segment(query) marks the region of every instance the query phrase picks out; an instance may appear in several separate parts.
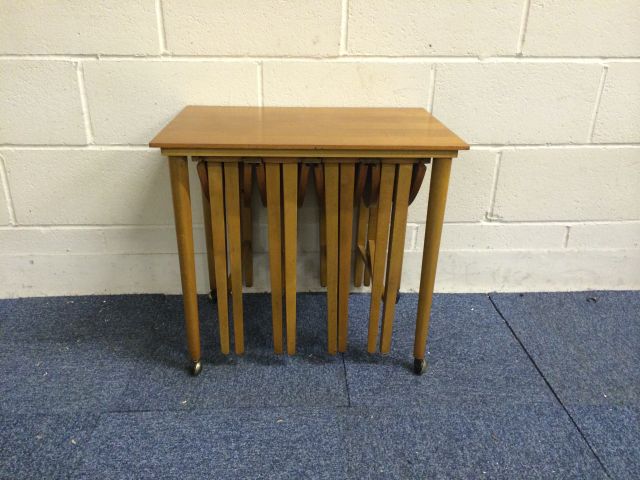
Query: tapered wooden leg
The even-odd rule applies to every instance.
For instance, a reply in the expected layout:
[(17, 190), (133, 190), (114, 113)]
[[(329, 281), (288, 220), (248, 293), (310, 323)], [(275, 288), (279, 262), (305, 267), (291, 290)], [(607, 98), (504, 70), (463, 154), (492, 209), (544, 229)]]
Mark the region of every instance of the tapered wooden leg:
[(339, 165), (336, 163), (324, 163), (325, 193), (326, 243), (327, 281), (327, 300), (328, 322), (327, 326), (328, 340), (328, 353), (335, 354), (338, 348), (337, 339), (338, 317), (338, 255), (339, 233)]
[(316, 165), (314, 168), (314, 183), (315, 183), (319, 209), (319, 229), (320, 261), (320, 283), (322, 287), (326, 287), (327, 278), (326, 249), (326, 223), (324, 191), (324, 171), (322, 165)]
[[(366, 252), (367, 225), (369, 214), (369, 209), (361, 197), (359, 201), (358, 212), (357, 233), (356, 242), (358, 249)], [(362, 256), (356, 253), (355, 257), (354, 278), (354, 286), (358, 287), (362, 286), (364, 271), (365, 273), (365, 261)]]
[(394, 320), (396, 299), (400, 286), (403, 253), (404, 249), (407, 218), (412, 169), (412, 164), (398, 164), (397, 170), (392, 220), (390, 231), (390, 239), (387, 268), (380, 347), (381, 353), (389, 353), (391, 344), (393, 321)]
[(290, 356), (296, 353), (296, 269), (297, 247), (297, 215), (298, 193), (298, 163), (284, 163), (282, 167), (283, 180), (284, 250), (286, 325), (286, 332), (287, 352)]
[(252, 239), (252, 210), (251, 206), (252, 184), (252, 171), (253, 169), (251, 164), (245, 163), (243, 166), (243, 198), (241, 201), (241, 221), (242, 243), (242, 261), (244, 282), (247, 287), (253, 286), (253, 262)]
[(442, 158), (433, 160), (433, 167), (431, 175), (424, 244), (415, 336), (414, 351), (414, 371), (419, 374), (423, 372), (426, 366), (424, 362), (434, 286), (438, 256), (443, 225), (451, 165), (451, 158)]
[(184, 308), (188, 351), (192, 361), (192, 373), (197, 374), (202, 370), (200, 360), (201, 354), (195, 269), (195, 262), (193, 238), (191, 206), (187, 157), (169, 157), (170, 177), (175, 220)]
[(385, 260), (387, 251), (388, 233), (394, 184), (395, 168), (395, 164), (383, 164), (382, 167), (376, 227), (374, 239), (375, 249), (373, 261), (373, 268), (371, 288), (370, 316), (368, 334), (368, 352), (373, 354), (376, 350), (376, 343), (379, 329), (380, 307), (384, 281), (385, 267)]
[[(377, 203), (371, 205), (369, 209), (369, 216), (367, 230), (367, 236), (365, 242), (367, 243), (375, 237), (376, 227), (377, 225), (378, 207)], [(371, 278), (370, 279), (371, 273), (370, 269), (365, 269), (364, 274), (364, 280), (363, 282), (365, 286), (369, 286)], [(373, 266), (373, 258), (371, 258), (371, 270)]]
[(211, 218), (210, 204), (208, 197), (208, 176), (206, 162), (200, 161), (197, 165), (197, 171), (200, 178), (201, 186), (201, 192), (203, 212), (204, 222), (204, 228), (206, 247), (209, 284), (209, 294), (212, 299), (215, 294), (216, 283), (215, 280), (215, 263), (212, 245)]
[(345, 352), (347, 347), (348, 325), (348, 306), (350, 286), (353, 218), (353, 206), (355, 171), (355, 164), (351, 163), (341, 163), (340, 168), (339, 220), (339, 288), (338, 322), (338, 352)]
[(225, 221), (224, 194), (223, 169), (221, 163), (208, 162), (209, 192), (211, 211), (211, 223), (216, 226), (212, 231), (212, 240), (215, 263), (215, 268), (218, 314), (221, 350), (223, 354), (228, 354), (230, 350), (228, 315), (228, 288)]
[(272, 314), (274, 351), (279, 354), (283, 353), (282, 297), (282, 275), (281, 208), (280, 194), (281, 190), (280, 171), (280, 164), (274, 163), (266, 163), (266, 189), (268, 220), (269, 254), (272, 298)]
[(252, 238), (252, 211), (251, 206), (242, 205), (241, 209), (242, 235), (242, 261), (244, 282), (247, 287), (251, 287), (253, 284), (253, 261)]
[(225, 162), (224, 167), (224, 181), (226, 216), (226, 220), (228, 243), (229, 262), (233, 308), (234, 340), (235, 353), (240, 354), (244, 353), (243, 299), (242, 294), (242, 250), (241, 235), (240, 198), (239, 166), (237, 162)]

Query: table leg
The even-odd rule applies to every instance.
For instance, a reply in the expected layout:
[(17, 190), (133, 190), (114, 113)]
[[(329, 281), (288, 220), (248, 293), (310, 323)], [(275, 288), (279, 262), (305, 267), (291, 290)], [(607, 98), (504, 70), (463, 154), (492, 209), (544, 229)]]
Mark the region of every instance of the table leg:
[(313, 170), (319, 209), (319, 229), (320, 261), (320, 283), (322, 287), (326, 287), (327, 283), (326, 245), (326, 222), (324, 192), (324, 177), (323, 166), (320, 164), (316, 164)]
[[(367, 223), (369, 215), (369, 209), (362, 198), (359, 201), (357, 231), (356, 243), (358, 248), (366, 252), (367, 227)], [(365, 272), (365, 262), (361, 255), (356, 254), (354, 273), (354, 287), (361, 287), (363, 280), (363, 276)]]
[[(365, 242), (366, 245), (375, 235), (376, 228), (377, 224), (378, 208), (377, 202), (376, 204), (372, 204), (369, 208), (369, 217), (367, 231), (367, 236)], [(371, 277), (370, 279), (371, 273), (370, 269), (365, 268), (363, 284), (366, 286), (370, 286)], [(373, 258), (370, 258), (371, 266), (371, 271), (373, 267)]]
[(387, 252), (388, 233), (391, 211), (392, 198), (394, 185), (395, 169), (395, 164), (386, 163), (382, 165), (380, 188), (378, 203), (378, 209), (374, 241), (375, 247), (371, 288), (370, 316), (369, 320), (368, 337), (368, 353), (375, 353), (379, 326), (380, 308), (385, 272), (385, 260)]
[(272, 317), (274, 348), (275, 352), (279, 354), (283, 353), (282, 297), (282, 269), (281, 214), (281, 207), (280, 194), (281, 190), (280, 171), (280, 164), (276, 163), (266, 163), (266, 192), (267, 202), (268, 224), (269, 249), (272, 307)]
[(236, 162), (224, 162), (224, 179), (225, 201), (227, 234), (228, 238), (229, 266), (231, 271), (231, 283), (233, 323), (234, 327), (234, 345), (236, 354), (244, 353), (243, 301), (242, 292), (242, 251), (241, 234), (239, 164)]
[(422, 264), (418, 306), (417, 313), (414, 349), (414, 373), (421, 374), (426, 369), (425, 354), (437, 264), (446, 203), (446, 199), (450, 174), (451, 164), (451, 158), (434, 159), (431, 176), (428, 206)]
[(241, 216), (242, 256), (243, 274), (245, 285), (250, 288), (253, 284), (253, 262), (252, 239), (252, 209), (251, 205), (252, 187), (252, 177), (253, 165), (248, 163), (243, 163), (243, 199), (241, 202)]
[(212, 229), (213, 248), (215, 263), (215, 269), (218, 313), (221, 353), (228, 354), (230, 350), (228, 314), (228, 288), (225, 221), (224, 193), (223, 169), (221, 164), (216, 162), (208, 162), (209, 193), (211, 208), (211, 223), (217, 227)]
[(284, 249), (285, 291), (286, 331), (287, 353), (294, 356), (296, 350), (296, 273), (297, 235), (298, 173), (298, 163), (283, 163), (282, 168), (283, 179)]
[(339, 299), (338, 312), (338, 352), (345, 352), (347, 347), (348, 327), (348, 307), (350, 286), (352, 241), (355, 165), (354, 163), (341, 163), (340, 168), (339, 219), (339, 290), (338, 295)]
[(182, 286), (188, 350), (191, 358), (192, 364), (191, 370), (194, 375), (198, 375), (202, 367), (201, 360), (199, 326), (196, 283), (194, 247), (193, 241), (192, 218), (189, 184), (188, 163), (187, 157), (169, 157), (170, 177), (179, 257), (181, 281)]
[(197, 169), (200, 179), (202, 188), (201, 190), (204, 224), (204, 228), (206, 247), (209, 284), (209, 296), (210, 300), (215, 300), (215, 290), (216, 286), (215, 279), (215, 263), (212, 246), (211, 217), (210, 205), (208, 195), (208, 178), (206, 162), (200, 161), (197, 165)]
[(327, 265), (326, 270), (328, 325), (327, 323), (328, 346), (328, 353), (335, 354), (338, 348), (337, 340), (338, 314), (338, 254), (339, 232), (339, 164), (335, 163), (324, 163), (325, 195), (326, 247), (326, 259)]
[(407, 218), (412, 169), (412, 164), (398, 164), (394, 198), (393, 212), (391, 221), (386, 284), (385, 289), (380, 349), (381, 353), (388, 353), (390, 349), (396, 300), (400, 285), (402, 264), (405, 240)]

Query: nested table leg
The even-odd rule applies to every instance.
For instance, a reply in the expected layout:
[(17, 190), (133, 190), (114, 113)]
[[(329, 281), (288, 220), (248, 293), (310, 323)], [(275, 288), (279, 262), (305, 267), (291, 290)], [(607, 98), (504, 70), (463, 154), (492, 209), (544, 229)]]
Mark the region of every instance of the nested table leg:
[[(367, 230), (367, 236), (365, 240), (367, 244), (375, 237), (376, 228), (377, 224), (378, 211), (378, 207), (377, 203), (373, 204), (369, 207), (369, 214)], [(371, 273), (370, 269), (365, 268), (363, 284), (366, 286), (370, 286), (371, 280)], [(371, 265), (370, 266), (373, 271), (373, 263), (374, 259), (370, 258)]]
[(239, 167), (238, 162), (225, 162), (224, 167), (224, 179), (226, 222), (228, 241), (229, 267), (231, 271), (231, 282), (233, 323), (234, 327), (234, 347), (237, 354), (244, 353), (243, 303), (242, 296), (242, 257), (240, 199)]
[(326, 244), (326, 226), (325, 203), (324, 176), (323, 164), (318, 164), (314, 166), (313, 171), (319, 210), (319, 229), (320, 261), (320, 283), (322, 287), (326, 287), (327, 283)]
[(282, 163), (283, 185), (284, 261), (285, 287), (286, 322), (286, 331), (287, 353), (291, 355), (295, 354), (296, 348), (296, 273), (297, 239), (298, 173), (298, 163)]
[(208, 271), (209, 285), (209, 298), (213, 301), (215, 298), (215, 290), (216, 286), (215, 277), (215, 263), (212, 246), (211, 215), (210, 204), (208, 196), (208, 176), (206, 162), (200, 161), (197, 166), (197, 169), (201, 184), (201, 192), (203, 211), (204, 224)]
[(384, 299), (383, 315), (380, 348), (381, 353), (388, 353), (390, 349), (396, 300), (400, 285), (403, 255), (405, 240), (407, 218), (412, 169), (412, 164), (398, 164), (395, 189), (393, 211), (390, 230), (389, 251), (387, 261), (387, 274)]
[(338, 323), (338, 255), (339, 233), (339, 163), (324, 163), (325, 203), (326, 241), (326, 266), (327, 302), (328, 317), (327, 321), (328, 349), (329, 354), (335, 354), (338, 349), (337, 335)]
[(187, 157), (169, 157), (170, 176), (176, 229), (184, 307), (188, 350), (192, 361), (192, 372), (195, 376), (200, 373), (202, 367), (201, 360), (198, 311), (193, 238), (191, 205), (189, 185), (188, 162)]
[(277, 354), (283, 353), (282, 299), (282, 246), (281, 237), (282, 229), (281, 225), (280, 176), (280, 165), (276, 163), (266, 163), (265, 167), (266, 171), (266, 189), (268, 220), (269, 254), (271, 287), (272, 295), (272, 316), (274, 349)]
[(242, 246), (242, 256), (243, 274), (245, 285), (250, 288), (253, 284), (253, 262), (252, 239), (252, 210), (251, 203), (253, 183), (252, 180), (253, 165), (248, 163), (243, 163), (242, 170), (243, 182), (241, 208), (241, 224)]
[(421, 276), (417, 314), (414, 349), (414, 370), (418, 375), (426, 369), (425, 354), (434, 286), (441, 236), (443, 225), (451, 165), (451, 158), (434, 159), (431, 176), (423, 254)]
[(348, 327), (348, 306), (350, 286), (352, 240), (355, 167), (355, 163), (341, 163), (340, 168), (339, 219), (339, 255), (338, 330), (338, 352), (345, 352), (347, 347)]
[[(357, 232), (356, 243), (359, 250), (366, 252), (367, 227), (367, 223), (369, 216), (369, 209), (366, 205), (364, 199), (360, 198), (359, 201), (358, 213)], [(365, 267), (365, 261), (361, 255), (356, 254), (354, 273), (354, 287), (361, 287), (363, 280), (363, 276), (366, 270)]]
[(212, 239), (215, 264), (215, 269), (218, 313), (221, 353), (228, 354), (230, 350), (228, 315), (228, 287), (226, 245), (223, 169), (222, 164), (215, 162), (208, 162), (209, 193), (211, 208), (211, 223), (217, 227), (212, 230)]
[(373, 269), (371, 285), (371, 292), (370, 313), (368, 333), (368, 353), (375, 353), (379, 328), (380, 308), (386, 264), (385, 260), (387, 252), (388, 233), (391, 211), (392, 198), (394, 186), (395, 168), (394, 164), (386, 163), (381, 166), (381, 178), (374, 241), (375, 248), (372, 265)]

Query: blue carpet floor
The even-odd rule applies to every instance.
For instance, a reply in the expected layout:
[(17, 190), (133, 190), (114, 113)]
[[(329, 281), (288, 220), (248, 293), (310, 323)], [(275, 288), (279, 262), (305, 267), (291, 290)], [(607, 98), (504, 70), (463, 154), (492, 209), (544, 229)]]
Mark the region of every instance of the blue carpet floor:
[(343, 355), (326, 355), (326, 296), (319, 294), (298, 295), (298, 356), (290, 357), (273, 355), (269, 295), (244, 295), (246, 355), (220, 356), (215, 307), (205, 298), (199, 298), (204, 365), (203, 373), (195, 379), (188, 374), (180, 296), (145, 295), (37, 298), (0, 301), (0, 479), (81, 478), (178, 478), (183, 479), (312, 478), (351, 479), (474, 478), (640, 478), (640, 292), (583, 292), (575, 293), (440, 295), (435, 296), (427, 359), (430, 367), (421, 378), (412, 373), (412, 344), (417, 295), (404, 294), (397, 305), (392, 352), (384, 356), (366, 354), (369, 296), (356, 294), (350, 297), (349, 352)]

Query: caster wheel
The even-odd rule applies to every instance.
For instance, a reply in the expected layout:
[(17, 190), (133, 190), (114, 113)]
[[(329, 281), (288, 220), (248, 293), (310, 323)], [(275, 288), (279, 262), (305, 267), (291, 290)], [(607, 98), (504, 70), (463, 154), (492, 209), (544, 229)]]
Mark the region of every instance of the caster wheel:
[(202, 365), (201, 361), (196, 361), (198, 362), (192, 362), (191, 370), (191, 374), (194, 376), (198, 376), (201, 373), (202, 369)]
[(416, 359), (418, 358), (414, 359), (414, 373), (418, 375), (421, 375), (426, 371), (427, 365), (426, 361), (423, 359)]
[(208, 295), (209, 300), (214, 303), (217, 301), (217, 294), (215, 290), (211, 290)]

